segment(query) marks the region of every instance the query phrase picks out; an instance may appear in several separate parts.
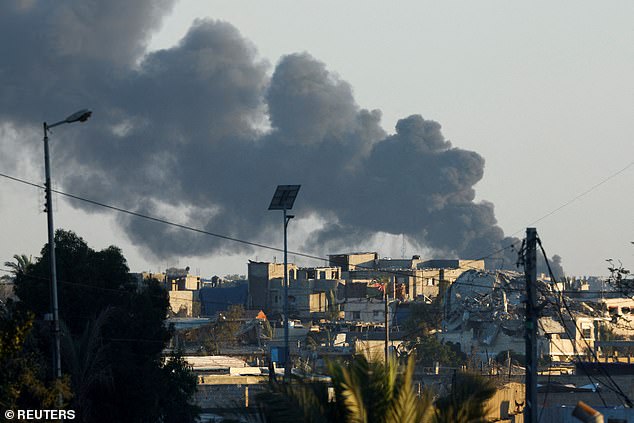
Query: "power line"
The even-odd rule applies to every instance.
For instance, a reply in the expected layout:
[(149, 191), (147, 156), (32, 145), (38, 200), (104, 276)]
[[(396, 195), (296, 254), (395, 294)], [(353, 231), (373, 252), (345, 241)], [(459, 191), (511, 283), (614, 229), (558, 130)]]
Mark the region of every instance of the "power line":
[[(574, 335), (570, 333), (569, 329), (565, 324), (563, 316), (560, 310), (561, 306), (548, 300), (549, 293), (543, 291), (543, 290), (538, 284), (537, 288), (550, 304), (555, 306), (555, 309), (560, 319), (562, 326), (568, 337), (572, 340), (571, 344), (573, 348), (573, 357), (579, 364), (583, 372), (587, 377), (590, 384), (595, 385), (595, 383), (591, 375), (588, 371), (583, 361), (579, 357), (579, 353)], [(556, 342), (548, 344), (554, 346), (558, 351), (564, 355), (568, 355)], [(601, 394), (598, 389), (596, 391), (604, 406), (607, 407), (607, 403)], [(614, 391), (608, 384), (600, 380), (595, 376), (598, 385), (599, 381), (608, 388)], [(544, 330), (543, 325), (539, 324), (542, 326), (542, 330)], [(549, 379), (550, 377), (550, 368), (549, 370)], [(546, 400), (544, 399), (544, 405)], [(541, 420), (541, 413), (540, 418)]]
[[(566, 202), (552, 210), (526, 226), (529, 227), (535, 226), (536, 224), (545, 219), (556, 213), (569, 205), (575, 202), (619, 175), (634, 165), (634, 161), (628, 164), (623, 168), (617, 171), (606, 177), (588, 189), (582, 192)], [(523, 231), (523, 228), (514, 233), (509, 236), (514, 236)]]
[[(212, 232), (182, 224), (176, 223), (165, 219), (136, 212), (83, 197), (58, 190), (52, 189), (51, 191), (57, 194), (80, 201), (126, 214), (145, 219), (186, 230), (227, 240), (273, 251), (279, 252), (283, 252), (283, 249), (263, 244), (245, 240), (217, 233)], [(0, 173), (2, 177), (38, 188), (44, 189), (44, 186), (22, 179), (2, 173)], [(323, 260), (325, 259), (318, 256), (297, 252), (288, 251), (289, 253), (312, 259)]]
[[(284, 249), (237, 238), (173, 222), (165, 219), (136, 212), (76, 195), (53, 189), (52, 192), (76, 200), (122, 213), (186, 230), (223, 239), (230, 241), (283, 253)], [(488, 259), (509, 248), (515, 248), (512, 243), (478, 259), (465, 260), (464, 267), (469, 267), (476, 270), (480, 270), (479, 268), (466, 264)], [(406, 272), (387, 269), (377, 269), (373, 267), (367, 267), (360, 265), (355, 266), (362, 270), (369, 270), (378, 271), (381, 273), (394, 274), (403, 276), (418, 277), (415, 275), (411, 275)], [(36, 183), (2, 173), (0, 173), (0, 176), (21, 183), (42, 189), (46, 187)], [(320, 261), (328, 261), (331, 259), (301, 252), (287, 251), (291, 254)]]
[[(584, 336), (580, 337), (586, 345), (586, 347), (596, 363), (598, 368), (608, 379), (613, 385), (615, 393), (624, 399), (628, 407), (632, 408), (634, 405), (628, 396), (623, 391), (607, 371), (606, 369), (601, 366), (597, 356), (596, 355), (593, 348), (592, 349)], [(579, 328), (571, 310), (568, 305), (565, 296), (560, 291), (560, 296), (554, 298), (558, 305), (555, 309), (562, 321), (562, 325), (566, 331), (566, 327), (561, 310), (561, 303), (568, 314), (578, 333), (581, 333), (581, 329)], [(544, 248), (541, 242), (541, 238), (537, 240), (547, 265), (547, 266), (551, 279), (556, 282), (556, 278), (554, 276)], [(576, 339), (573, 335), (572, 339), (574, 339), (573, 345), (576, 345)], [(555, 289), (558, 289), (555, 283), (554, 285)], [(607, 383), (606, 386), (610, 387)]]
[[(147, 215), (107, 204), (58, 190), (51, 189), (51, 191), (70, 198), (123, 213), (190, 231), (256, 247), (279, 252), (285, 251), (280, 248), (241, 239), (192, 227), (190, 226), (169, 221), (165, 219)], [(634, 162), (630, 162), (627, 166), (610, 175), (588, 189), (556, 208), (544, 215), (527, 226), (532, 226), (552, 215), (593, 191), (633, 166)], [(41, 189), (46, 189), (43, 185), (35, 183), (0, 172), (0, 176), (11, 180)], [(329, 260), (315, 255), (300, 252), (288, 251), (289, 253), (303, 257), (323, 261)], [(509, 246), (503, 247), (498, 250), (479, 259), (467, 260), (467, 262), (473, 262), (490, 258), (494, 255), (508, 248), (514, 248), (513, 243)], [(516, 235), (523, 230), (520, 230), (510, 235), (511, 237)]]

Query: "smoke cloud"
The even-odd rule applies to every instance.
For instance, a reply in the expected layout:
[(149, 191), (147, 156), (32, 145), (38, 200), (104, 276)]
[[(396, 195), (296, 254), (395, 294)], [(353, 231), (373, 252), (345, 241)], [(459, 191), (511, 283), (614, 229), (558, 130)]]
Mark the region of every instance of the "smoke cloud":
[[(266, 210), (276, 184), (302, 183), (302, 190), (294, 211), (298, 216), (314, 218), (324, 224), (308, 236), (299, 250), (328, 254), (358, 246), (378, 232), (403, 235), (411, 245), (446, 256), (478, 259), (518, 240), (506, 237), (496, 221), (493, 203), (475, 201), (474, 185), (483, 178), (485, 161), (477, 152), (462, 150), (443, 137), (440, 124), (415, 114), (399, 120), (392, 135), (381, 129), (381, 111), (363, 109), (355, 102), (352, 87), (307, 53), (289, 54), (273, 66), (258, 56), (256, 48), (227, 22), (198, 20), (176, 47), (147, 53), (146, 44), (174, 3), (170, 1), (12, 1), (0, 3), (0, 54), (7, 59), (0, 61), (3, 94), (0, 98), (0, 124), (22, 127), (32, 126), (37, 117), (63, 116), (79, 108), (92, 107), (95, 116), (80, 131), (64, 131), (64, 142), (53, 145), (56, 177), (64, 190), (147, 214), (165, 216), (179, 222), (234, 237), (263, 242), (279, 231), (279, 218)], [(160, 225), (142, 219), (120, 216), (118, 220), (132, 242), (159, 258), (245, 252), (245, 246)], [(509, 267), (515, 265), (515, 253), (506, 250), (492, 257), (491, 265)]]

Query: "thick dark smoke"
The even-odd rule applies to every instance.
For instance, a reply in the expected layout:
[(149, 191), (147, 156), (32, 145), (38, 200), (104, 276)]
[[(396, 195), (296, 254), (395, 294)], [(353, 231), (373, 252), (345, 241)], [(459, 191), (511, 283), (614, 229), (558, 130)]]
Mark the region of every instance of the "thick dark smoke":
[[(400, 120), (391, 136), (380, 127), (381, 112), (358, 107), (350, 86), (307, 53), (285, 55), (274, 68), (258, 57), (255, 47), (227, 22), (197, 21), (179, 44), (172, 48), (145, 54), (148, 38), (172, 6), (172, 1), (92, 1), (0, 2), (0, 75), (3, 85), (0, 101), (0, 123), (22, 128), (51, 117), (61, 118), (78, 108), (92, 107), (95, 117), (80, 130), (64, 131), (64, 141), (54, 145), (56, 177), (67, 191), (148, 214), (166, 216), (172, 220), (243, 239), (265, 241), (279, 229), (279, 217), (265, 210), (277, 183), (302, 183), (301, 196), (294, 211), (299, 216), (314, 216), (326, 224), (312, 233), (300, 249), (322, 253), (339, 251), (362, 243), (378, 232), (404, 235), (412, 245), (433, 250), (439, 255), (478, 259), (518, 240), (507, 238), (497, 224), (492, 203), (475, 201), (474, 185), (483, 178), (484, 159), (477, 153), (456, 148), (442, 136), (440, 124), (415, 114)], [(158, 257), (238, 252), (246, 247), (206, 236), (195, 235), (137, 218), (119, 217), (119, 221), (132, 241)], [(515, 253), (507, 250), (494, 256), (489, 263), (510, 268), (515, 262)]]

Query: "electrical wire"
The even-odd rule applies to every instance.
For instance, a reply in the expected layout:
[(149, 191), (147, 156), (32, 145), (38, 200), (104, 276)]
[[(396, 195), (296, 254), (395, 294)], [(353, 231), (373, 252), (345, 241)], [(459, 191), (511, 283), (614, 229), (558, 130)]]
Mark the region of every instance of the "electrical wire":
[[(571, 341), (571, 345), (573, 349), (573, 359), (576, 360), (579, 365), (591, 384), (594, 384), (593, 377), (587, 369), (586, 364), (583, 360), (580, 359), (581, 354), (580, 353), (575, 336), (565, 323), (566, 320), (561, 312), (562, 306), (560, 302), (556, 299), (556, 302), (552, 302), (548, 298), (550, 294), (544, 291), (538, 286), (537, 288), (546, 299), (547, 303), (552, 305), (560, 320), (563, 328), (566, 334)], [(615, 388), (611, 387), (609, 382), (602, 381), (598, 376), (594, 375), (594, 379), (599, 383), (603, 384), (607, 388), (618, 394)], [(555, 344), (552, 344), (563, 354), (567, 353)], [(599, 396), (606, 407), (607, 405), (599, 392)], [(574, 318), (571, 319), (580, 333), (580, 329), (576, 325)], [(558, 291), (560, 296), (564, 294)]]
[[(251, 246), (283, 253), (284, 249), (250, 241), (244, 240), (226, 235), (212, 232), (182, 224), (176, 223), (165, 219), (136, 212), (83, 197), (58, 190), (51, 189), (52, 192), (69, 198), (122, 213), (186, 230), (197, 233), (211, 236), (226, 240)], [(2, 173), (0, 173), (0, 176), (15, 181), (42, 189), (46, 188), (42, 185), (38, 184)], [(300, 252), (287, 251), (288, 254), (296, 255), (317, 260), (323, 260), (325, 258)]]
[[(557, 207), (534, 221), (525, 227), (531, 227), (554, 214), (571, 204), (608, 182), (612, 179), (616, 177), (634, 165), (634, 161), (632, 161), (623, 168), (611, 174), (600, 181), (586, 190), (577, 195), (563, 204)], [(522, 228), (516, 232), (509, 236), (514, 236), (522, 232), (524, 230)]]
[[(579, 357), (579, 353), (574, 335), (570, 333), (570, 332), (564, 321), (563, 316), (560, 311), (561, 306), (548, 300), (549, 293), (544, 292), (538, 285), (537, 288), (552, 306), (553, 305), (558, 313), (560, 319), (564, 330), (571, 342), (573, 349), (573, 359), (577, 360), (583, 372), (587, 377), (590, 384), (598, 386), (600, 383), (609, 389), (615, 391), (609, 385), (595, 376), (596, 384), (584, 363)], [(553, 346), (563, 355), (567, 355), (567, 352), (562, 349), (557, 343), (549, 343)], [(596, 391), (604, 407), (607, 407), (607, 403), (598, 388)], [(545, 407), (546, 398), (545, 397), (543, 407)]]
[[(597, 364), (597, 368), (604, 374), (611, 383), (615, 393), (624, 400), (628, 407), (632, 408), (634, 405), (628, 396), (623, 391), (619, 385), (614, 380), (606, 369), (600, 365), (598, 358), (586, 339), (583, 336), (581, 337), (593, 359)], [(555, 301), (560, 305), (563, 304), (563, 307), (570, 317), (578, 333), (581, 333), (581, 329), (578, 326), (572, 312), (567, 303), (565, 296), (560, 291), (560, 298), (555, 297)], [(540, 247), (548, 268), (549, 274), (552, 280), (556, 282), (556, 278), (555, 278), (549, 263), (548, 258), (540, 238), (538, 236), (537, 242)], [(563, 316), (561, 312), (561, 307), (555, 307), (562, 321), (562, 326), (566, 329)], [(553, 284), (556, 290), (557, 285)], [(574, 335), (571, 339), (575, 339)], [(573, 345), (577, 343), (574, 341)], [(610, 387), (607, 383), (606, 386)]]
[[(254, 247), (280, 252), (284, 252), (284, 250), (279, 248), (263, 244), (205, 230), (174, 222), (161, 218), (136, 212), (76, 195), (53, 189), (51, 191), (57, 194), (76, 200), (122, 213), (193, 232), (247, 245)], [(417, 275), (412, 271), (417, 269), (400, 270), (386, 269), (377, 269), (359, 264), (354, 267), (359, 270), (366, 270), (376, 272), (382, 274), (390, 274), (400, 276), (412, 277), (415, 279), (426, 279), (426, 277)], [(460, 267), (466, 267), (475, 270), (483, 270), (475, 266), (471, 266), (467, 263), (473, 263), (491, 258), (495, 255), (505, 250), (514, 248), (514, 244), (512, 243), (498, 249), (489, 254), (476, 259), (464, 260)], [(0, 177), (2, 177), (21, 183), (41, 189), (46, 189), (43, 185), (5, 174), (0, 172)], [(301, 252), (291, 251), (287, 251), (288, 254), (299, 256), (320, 261), (332, 261), (332, 259)]]

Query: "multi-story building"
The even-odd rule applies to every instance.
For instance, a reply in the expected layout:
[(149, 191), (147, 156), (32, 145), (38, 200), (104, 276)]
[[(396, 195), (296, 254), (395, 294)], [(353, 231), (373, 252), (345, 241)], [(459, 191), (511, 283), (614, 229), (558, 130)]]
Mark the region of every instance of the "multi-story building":
[(359, 269), (372, 269), (375, 267), (375, 263), (378, 259), (378, 254), (375, 252), (358, 252), (356, 253), (350, 253), (329, 255), (329, 265), (332, 267), (340, 267), (341, 269), (343, 278), (347, 279), (345, 273)]
[(465, 271), (473, 269), (484, 270), (484, 260), (439, 259), (423, 261), (418, 254), (409, 259), (378, 258), (378, 253), (374, 252), (368, 253), (361, 253), (339, 254), (329, 256), (331, 266), (337, 263), (342, 264), (342, 277), (348, 283), (363, 283), (389, 282), (404, 286), (404, 300), (413, 300), (421, 296), (432, 298), (443, 294), (444, 288), (452, 283)]
[[(284, 275), (284, 263), (257, 262), (250, 260), (248, 264), (248, 308), (253, 309), (260, 309), (269, 314), (271, 305), (269, 292), (271, 287), (271, 281), (274, 279), (283, 279)], [(297, 274), (298, 267), (292, 263), (288, 263), (288, 280), (295, 279)]]
[(168, 292), (170, 308), (173, 313), (182, 317), (199, 317), (201, 312), (199, 293), (202, 285), (200, 276), (189, 275), (189, 267), (184, 269), (172, 268), (167, 269), (165, 273), (164, 285)]
[[(342, 305), (344, 314), (344, 320), (348, 322), (363, 322), (381, 324), (385, 324), (385, 303), (382, 299), (374, 298), (350, 298)], [(394, 302), (389, 302), (388, 305), (389, 318), (390, 322), (393, 322), (394, 309)]]
[[(328, 315), (337, 316), (338, 306), (336, 300), (336, 296), (337, 288), (342, 281), (338, 279), (294, 279), (289, 281), (288, 298), (289, 316), (294, 318), (305, 319), (319, 319), (329, 317)], [(269, 312), (273, 315), (283, 313), (284, 300), (284, 288), (282, 279), (278, 278), (271, 280), (269, 287)]]

